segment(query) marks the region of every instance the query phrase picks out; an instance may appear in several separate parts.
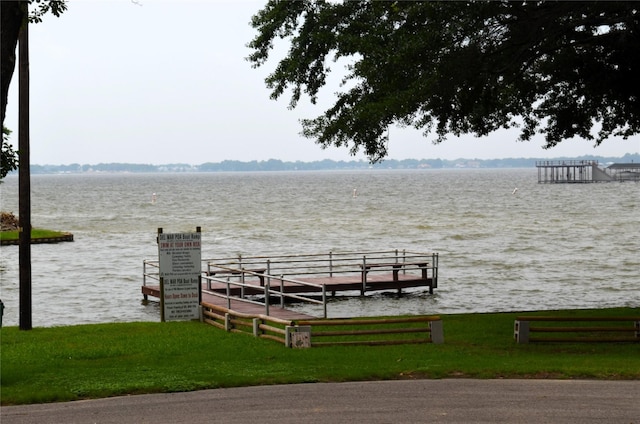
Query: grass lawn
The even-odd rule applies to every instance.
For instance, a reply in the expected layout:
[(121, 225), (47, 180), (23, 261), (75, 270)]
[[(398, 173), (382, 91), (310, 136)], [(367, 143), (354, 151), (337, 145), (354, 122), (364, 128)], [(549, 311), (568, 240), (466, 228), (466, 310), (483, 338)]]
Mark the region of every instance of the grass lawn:
[[(98, 324), (45, 328), (21, 331), (15, 326), (0, 329), (1, 401), (2, 405), (64, 401), (129, 394), (185, 391), (212, 388), (273, 384), (419, 378), (541, 378), (640, 379), (640, 343), (574, 343), (516, 344), (513, 338), (513, 320), (519, 313), (442, 315), (446, 343), (439, 345), (431, 344), (388, 346), (341, 346), (304, 349), (289, 349), (275, 342), (242, 334), (228, 333), (209, 325), (194, 322)], [(618, 308), (588, 311), (560, 311), (553, 315), (640, 316), (640, 308)]]

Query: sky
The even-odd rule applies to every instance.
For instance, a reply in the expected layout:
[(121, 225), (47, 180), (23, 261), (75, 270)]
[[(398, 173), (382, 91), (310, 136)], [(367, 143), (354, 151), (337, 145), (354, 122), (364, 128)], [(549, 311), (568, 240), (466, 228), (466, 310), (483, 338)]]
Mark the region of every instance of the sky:
[[(323, 149), (312, 140), (301, 136), (300, 119), (317, 117), (333, 103), (341, 68), (334, 69), (331, 85), (322, 91), (317, 106), (303, 98), (296, 109), (290, 110), (288, 92), (278, 101), (271, 100), (263, 79), (276, 67), (275, 59), (255, 70), (245, 58), (252, 52), (247, 46), (257, 33), (249, 24), (250, 18), (266, 4), (266, 0), (71, 0), (65, 13), (58, 18), (50, 15), (29, 28), (30, 73), (30, 163), (39, 165), (90, 164), (115, 162), (153, 164), (183, 163), (195, 165), (226, 160), (259, 161), (278, 159), (284, 161), (367, 160), (362, 152), (352, 157), (347, 147)], [(528, 142), (517, 142), (517, 131), (499, 131), (481, 139), (473, 136), (451, 137), (436, 146), (418, 130), (391, 127), (388, 159), (470, 159), (575, 157), (585, 155), (620, 157), (627, 153), (640, 153), (640, 135), (628, 140), (611, 139), (596, 147), (589, 140), (567, 140), (549, 150), (543, 149), (544, 139), (540, 137)], [(16, 69), (10, 89), (5, 126), (15, 131), (10, 141), (17, 146), (18, 110), (18, 74)]]

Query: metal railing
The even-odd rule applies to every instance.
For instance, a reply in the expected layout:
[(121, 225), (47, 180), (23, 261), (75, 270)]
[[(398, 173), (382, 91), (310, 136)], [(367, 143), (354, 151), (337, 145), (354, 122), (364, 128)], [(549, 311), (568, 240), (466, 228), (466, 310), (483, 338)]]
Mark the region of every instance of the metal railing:
[(554, 167), (571, 166), (594, 166), (592, 165), (598, 166), (598, 160), (547, 160), (545, 161), (536, 161), (535, 163), (537, 167), (546, 166)]
[(422, 253), (396, 249), (389, 251), (371, 251), (355, 253), (333, 252), (314, 254), (262, 256), (242, 256), (211, 259), (207, 260), (207, 271), (212, 271), (211, 267), (224, 266), (237, 269), (263, 269), (267, 277), (285, 275), (290, 277), (313, 276), (329, 276), (361, 273), (364, 266), (375, 263), (389, 264), (380, 271), (389, 271), (393, 269), (392, 264), (427, 262), (432, 278), (437, 279), (438, 253)]
[[(292, 278), (288, 278), (283, 275), (275, 276), (253, 270), (233, 268), (221, 265), (215, 265), (208, 263), (207, 271), (202, 278), (208, 287), (203, 291), (211, 295), (227, 299), (227, 307), (231, 309), (232, 300), (258, 305), (264, 305), (265, 315), (269, 316), (272, 297), (279, 298), (280, 307), (284, 308), (287, 298), (307, 303), (321, 305), (323, 309), (323, 316), (327, 318), (327, 299), (325, 286), (297, 280)], [(321, 300), (295, 293), (286, 293), (284, 283), (302, 286), (320, 293)], [(247, 276), (265, 283), (260, 285), (246, 283)], [(264, 302), (251, 299), (247, 296), (259, 294), (264, 297)], [(219, 290), (214, 290), (212, 283), (224, 286), (224, 294)], [(274, 288), (273, 281), (280, 282)], [(239, 292), (235, 296), (233, 292)]]

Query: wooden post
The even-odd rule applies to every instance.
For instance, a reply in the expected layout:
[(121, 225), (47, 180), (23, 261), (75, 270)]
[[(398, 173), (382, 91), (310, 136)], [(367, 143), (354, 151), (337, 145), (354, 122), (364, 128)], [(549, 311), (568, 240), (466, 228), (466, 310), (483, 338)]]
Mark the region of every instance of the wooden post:
[(443, 324), (441, 320), (431, 321), (430, 320), (429, 324), (431, 336), (431, 341), (435, 344), (440, 344), (444, 343)]
[(286, 326), (285, 329), (285, 347), (291, 348), (292, 347), (291, 343), (291, 339), (292, 329), (296, 327), (292, 326)]
[(262, 322), (263, 321), (259, 318), (254, 318), (252, 322), (253, 322), (253, 333), (254, 337), (259, 337), (261, 333), (260, 326), (260, 325)]
[(233, 329), (233, 325), (231, 322), (232, 317), (231, 316), (229, 313), (225, 313), (225, 323), (224, 325), (225, 331), (229, 332), (230, 331)]
[(530, 321), (524, 321), (516, 320), (514, 324), (514, 336), (518, 344), (519, 343), (529, 343), (529, 327)]
[(21, 26), (19, 37), (19, 147), (18, 151), (19, 163), (19, 219), (20, 223), (19, 242), (19, 330), (32, 330), (32, 290), (31, 267), (31, 210), (30, 187), (30, 140), (29, 129), (30, 125), (29, 106), (29, 60), (28, 37), (28, 9), (28, 1), (22, 1), (21, 7), (23, 7), (25, 19)]

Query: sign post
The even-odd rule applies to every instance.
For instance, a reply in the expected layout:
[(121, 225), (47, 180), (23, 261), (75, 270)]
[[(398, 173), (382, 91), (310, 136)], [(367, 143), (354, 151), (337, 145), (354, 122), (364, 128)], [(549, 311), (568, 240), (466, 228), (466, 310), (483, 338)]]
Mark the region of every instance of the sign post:
[(162, 322), (169, 321), (191, 320), (200, 318), (201, 284), (201, 232), (199, 226), (194, 233), (163, 233), (161, 227), (158, 230), (159, 268), (161, 305), (161, 318)]

